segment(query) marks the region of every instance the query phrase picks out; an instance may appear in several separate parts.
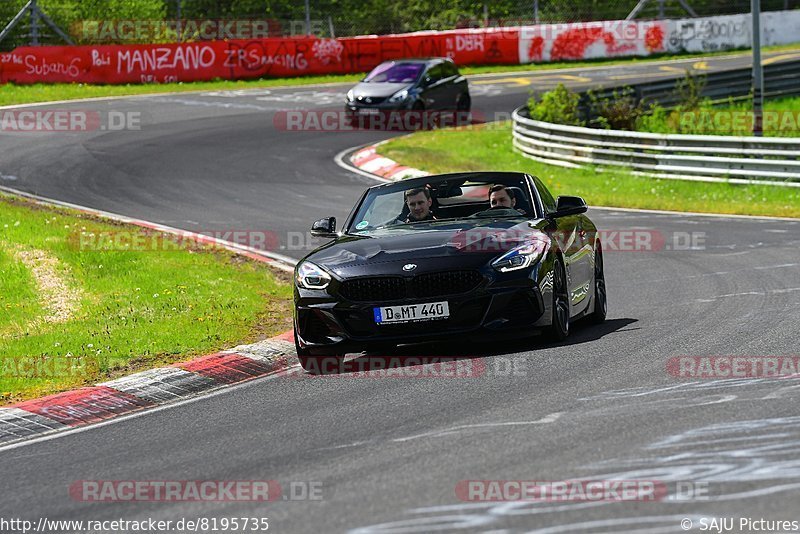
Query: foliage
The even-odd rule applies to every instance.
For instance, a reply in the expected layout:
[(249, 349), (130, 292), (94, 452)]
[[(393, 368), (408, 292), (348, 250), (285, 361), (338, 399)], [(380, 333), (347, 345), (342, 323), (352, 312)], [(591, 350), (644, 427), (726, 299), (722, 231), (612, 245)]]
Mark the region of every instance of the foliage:
[(706, 80), (705, 76), (694, 76), (690, 70), (686, 68), (685, 76), (677, 81), (674, 93), (677, 98), (677, 109), (685, 111), (694, 110), (708, 104), (708, 100), (703, 98), (702, 93), (706, 84)]
[(528, 107), (531, 119), (554, 123), (579, 126), (583, 126), (586, 123), (581, 119), (580, 106), (580, 95), (570, 90), (563, 84), (559, 84), (554, 90), (546, 92), (539, 98), (537, 94), (532, 94), (528, 102)]
[(646, 109), (642, 102), (638, 99), (633, 88), (625, 87), (619, 90), (615, 89), (610, 97), (602, 97), (592, 90), (588, 92), (590, 118), (588, 122), (589, 127), (622, 130), (635, 130), (637, 120), (646, 113)]

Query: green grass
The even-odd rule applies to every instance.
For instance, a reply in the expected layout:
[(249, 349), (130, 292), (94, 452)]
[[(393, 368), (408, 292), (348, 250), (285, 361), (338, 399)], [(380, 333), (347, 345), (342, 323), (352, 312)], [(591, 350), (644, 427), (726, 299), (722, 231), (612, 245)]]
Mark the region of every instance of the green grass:
[[(49, 84), (17, 85), (12, 83), (0, 85), (0, 106), (30, 103), (102, 97), (122, 96), (174, 92), (251, 89), (288, 86), (296, 86), (325, 83), (353, 83), (363, 78), (363, 74), (358, 74), (259, 79), (251, 80), (219, 80), (204, 82), (153, 84), (99, 85), (75, 84)], [(607, 60), (598, 60), (519, 65), (503, 65), (469, 66), (462, 68), (461, 72), (467, 75), (487, 73), (519, 72), (524, 71), (587, 67), (597, 67), (624, 64), (632, 64), (669, 59), (681, 59), (707, 57), (737, 53), (730, 51), (712, 53), (694, 54), (662, 54), (645, 58), (630, 58)], [(764, 47), (764, 52), (776, 52), (798, 50), (798, 44)]]
[[(129, 372), (180, 361), (240, 343), (274, 335), (291, 328), (290, 289), (285, 276), (276, 276), (267, 266), (226, 252), (196, 248), (152, 251), (80, 250), (79, 233), (130, 232), (139, 236), (148, 231), (135, 227), (114, 224), (69, 211), (45, 208), (11, 197), (0, 195), (0, 371), (0, 404), (30, 398), (108, 379)], [(16, 260), (19, 250), (40, 250), (57, 259), (57, 274), (78, 297), (79, 305), (65, 322), (46, 322), (48, 303), (43, 303), (38, 280), (24, 263)], [(22, 373), (9, 370), (13, 362), (35, 363), (81, 361), (80, 373), (37, 371)]]
[[(701, 106), (697, 111), (686, 113), (657, 109), (653, 114), (641, 117), (637, 125), (639, 131), (662, 133), (752, 136), (752, 101), (742, 101), (714, 107), (709, 104)], [(767, 100), (764, 104), (763, 135), (774, 137), (800, 137), (800, 97)]]
[(30, 318), (40, 316), (43, 308), (37, 299), (37, 294), (35, 284), (28, 270), (21, 264), (17, 263), (10, 253), (0, 247), (0, 338), (13, 329), (18, 325), (27, 322)]
[(800, 217), (800, 189), (787, 187), (694, 182), (638, 177), (621, 170), (608, 168), (570, 169), (545, 164), (524, 157), (512, 150), (510, 121), (484, 126), (421, 132), (394, 139), (381, 146), (381, 154), (409, 166), (435, 173), (490, 170), (527, 172), (539, 176), (555, 195), (575, 195), (584, 197), (589, 205), (680, 211), (794, 217)]

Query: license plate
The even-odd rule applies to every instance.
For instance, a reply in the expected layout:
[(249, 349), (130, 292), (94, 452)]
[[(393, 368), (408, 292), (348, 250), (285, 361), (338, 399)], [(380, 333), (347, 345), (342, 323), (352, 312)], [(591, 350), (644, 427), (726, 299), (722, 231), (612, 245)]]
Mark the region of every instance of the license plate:
[(444, 319), (449, 317), (449, 307), (447, 301), (422, 304), (417, 304), (397, 306), (377, 307), (374, 308), (374, 317), (377, 324), (416, 322), (440, 319)]
[(380, 110), (377, 108), (360, 108), (358, 113), (370, 115), (375, 115), (380, 113)]

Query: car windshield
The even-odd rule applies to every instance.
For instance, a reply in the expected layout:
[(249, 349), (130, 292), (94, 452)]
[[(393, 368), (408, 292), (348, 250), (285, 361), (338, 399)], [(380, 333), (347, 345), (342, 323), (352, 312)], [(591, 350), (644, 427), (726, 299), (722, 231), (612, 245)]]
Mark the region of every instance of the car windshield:
[[(388, 230), (410, 231), (439, 225), (441, 221), (474, 223), (475, 219), (506, 218), (531, 218), (536, 216), (532, 209), (527, 187), (524, 178), (506, 175), (493, 179), (478, 180), (461, 178), (426, 184), (416, 180), (407, 186), (402, 182), (371, 189), (358, 209), (346, 233), (361, 235), (371, 235), (377, 233), (384, 233)], [(501, 189), (493, 194), (510, 199), (505, 204), (492, 206), (490, 202), (490, 190)]]
[(416, 80), (424, 69), (424, 64), (420, 63), (405, 63), (387, 62), (378, 66), (370, 72), (364, 80), (367, 83), (410, 83)]

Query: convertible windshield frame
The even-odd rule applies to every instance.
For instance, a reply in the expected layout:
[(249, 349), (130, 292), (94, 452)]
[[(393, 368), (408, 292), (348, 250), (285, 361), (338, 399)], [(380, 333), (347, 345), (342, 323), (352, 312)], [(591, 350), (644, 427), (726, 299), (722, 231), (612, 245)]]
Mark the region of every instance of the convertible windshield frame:
[[(543, 218), (543, 212), (539, 199), (532, 187), (530, 176), (520, 173), (466, 173), (462, 174), (443, 175), (432, 180), (428, 177), (415, 178), (371, 187), (365, 191), (351, 211), (342, 230), (343, 235), (366, 237), (370, 234), (354, 227), (358, 223), (359, 215), (365, 212), (366, 207), (372, 204), (376, 197), (404, 191), (409, 189), (430, 186), (433, 190), (438, 191), (444, 187), (450, 188), (461, 187), (465, 182), (491, 184), (502, 184), (512, 187), (519, 187), (525, 195), (532, 211), (532, 215), (521, 213), (518, 217), (526, 219)], [(389, 226), (383, 223), (370, 229), (393, 227), (412, 227), (423, 223), (457, 221), (474, 221), (476, 217), (466, 216), (458, 216), (424, 221), (404, 222)], [(499, 214), (492, 216), (479, 217), (478, 220), (497, 218), (512, 219), (516, 217), (510, 214), (504, 215)]]

